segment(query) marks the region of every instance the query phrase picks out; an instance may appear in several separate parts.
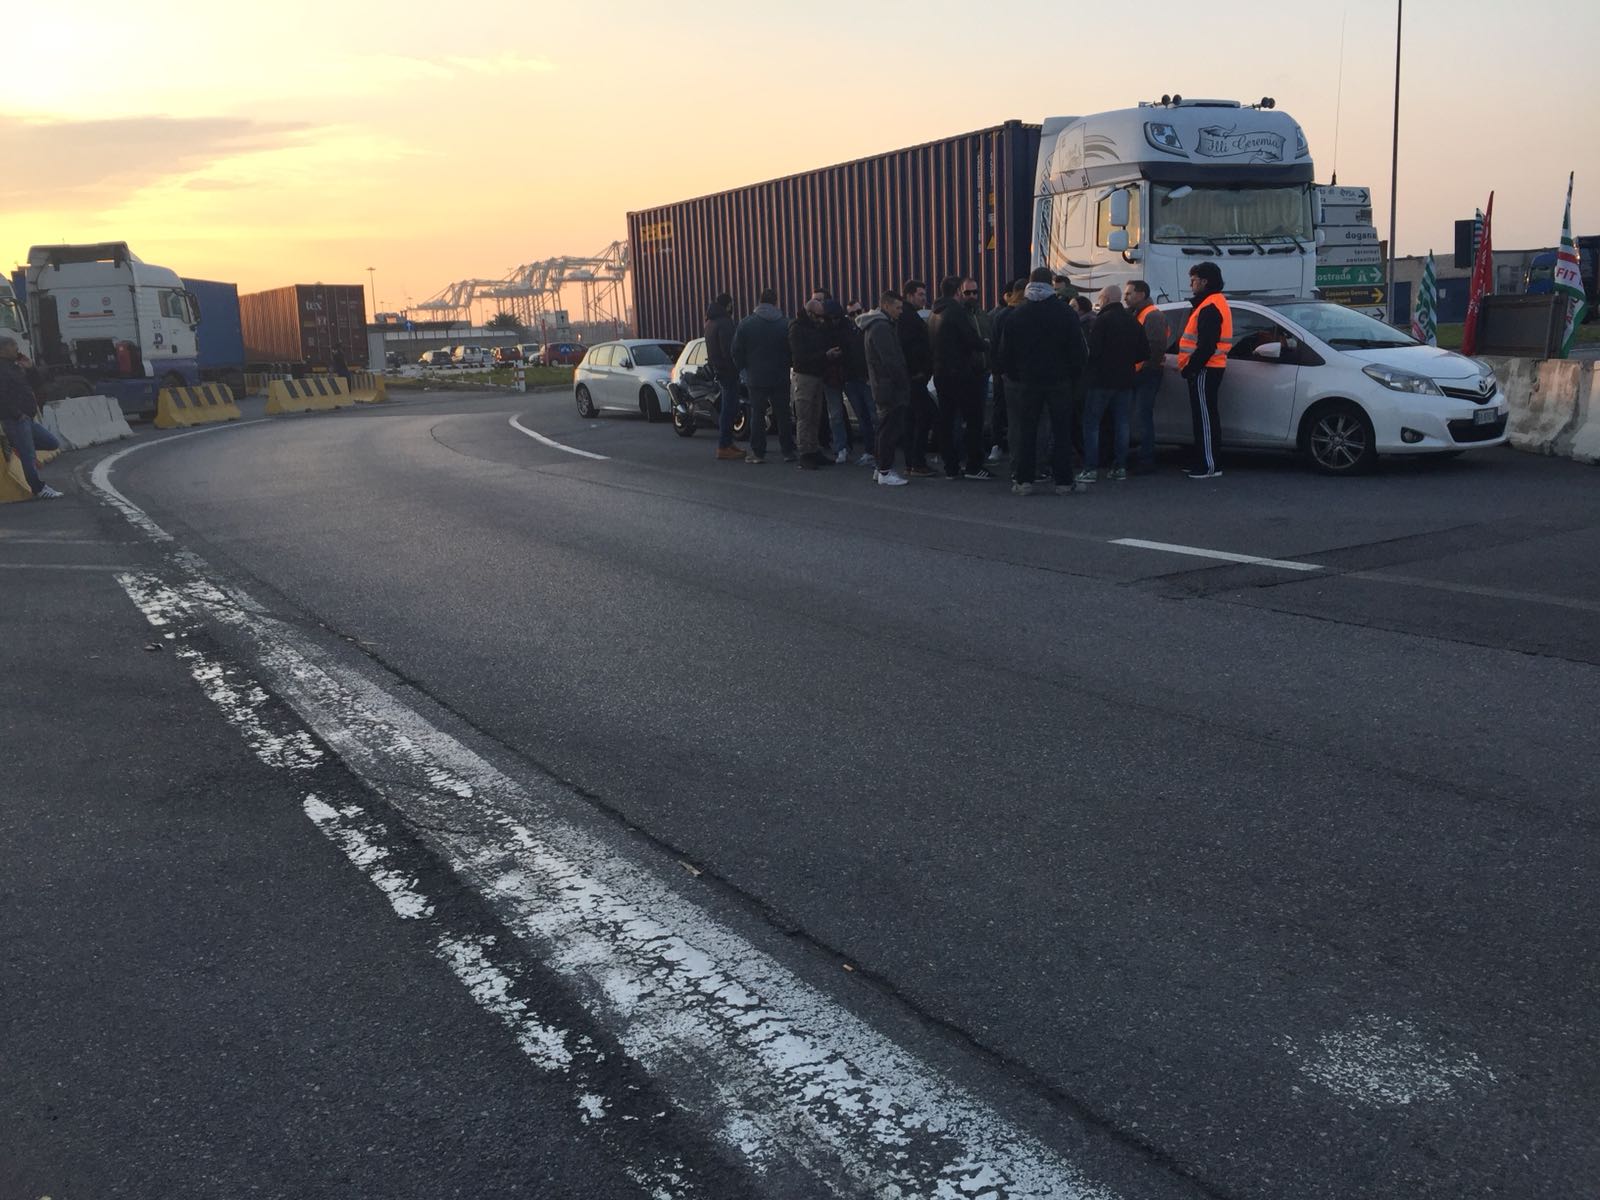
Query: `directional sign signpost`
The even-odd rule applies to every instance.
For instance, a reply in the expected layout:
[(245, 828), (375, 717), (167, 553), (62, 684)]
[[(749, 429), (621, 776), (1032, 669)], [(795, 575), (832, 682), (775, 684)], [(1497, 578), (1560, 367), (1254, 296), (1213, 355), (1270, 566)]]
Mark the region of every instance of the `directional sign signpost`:
[(1320, 288), (1323, 300), (1343, 306), (1363, 308), (1383, 306), (1386, 299), (1386, 289), (1381, 282), (1376, 286), (1366, 287), (1336, 287)]
[(1384, 283), (1384, 267), (1379, 264), (1348, 266), (1318, 266), (1316, 273), (1316, 283), (1319, 288), (1360, 288), (1381, 287)]

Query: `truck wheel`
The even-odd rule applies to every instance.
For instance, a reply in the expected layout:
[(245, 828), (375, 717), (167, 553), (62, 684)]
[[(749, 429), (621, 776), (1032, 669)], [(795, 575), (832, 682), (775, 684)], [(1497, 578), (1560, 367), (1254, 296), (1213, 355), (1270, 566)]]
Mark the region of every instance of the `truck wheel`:
[(68, 375), (58, 377), (50, 381), (46, 387), (46, 399), (51, 400), (90, 395), (95, 394), (88, 381), (82, 377)]
[(162, 377), (160, 387), (165, 389), (168, 388), (181, 388), (189, 386), (188, 381), (181, 375), (174, 372), (170, 372)]

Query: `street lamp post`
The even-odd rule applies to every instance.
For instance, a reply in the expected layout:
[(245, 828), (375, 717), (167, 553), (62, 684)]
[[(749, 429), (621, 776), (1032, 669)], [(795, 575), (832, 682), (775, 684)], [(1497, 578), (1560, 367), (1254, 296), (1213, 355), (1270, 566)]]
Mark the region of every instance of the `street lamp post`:
[(365, 269), (369, 275), (369, 283), (371, 290), (373, 309), (373, 319), (376, 323), (378, 310), (375, 289), (375, 267), (370, 266)]
[(1398, 168), (1398, 146), (1400, 111), (1401, 50), (1403, 18), (1403, 0), (1397, 0), (1396, 56), (1391, 175), (1391, 203), (1387, 270), (1386, 295), (1391, 324), (1396, 320), (1395, 302), (1395, 289)]

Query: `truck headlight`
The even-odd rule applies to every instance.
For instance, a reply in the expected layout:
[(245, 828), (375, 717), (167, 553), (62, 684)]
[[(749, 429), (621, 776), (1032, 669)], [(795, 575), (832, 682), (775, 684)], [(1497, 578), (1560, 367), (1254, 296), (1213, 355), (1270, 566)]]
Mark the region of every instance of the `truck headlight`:
[(1375, 364), (1363, 367), (1363, 374), (1391, 390), (1413, 394), (1438, 395), (1442, 394), (1436, 383), (1428, 377), (1401, 370)]

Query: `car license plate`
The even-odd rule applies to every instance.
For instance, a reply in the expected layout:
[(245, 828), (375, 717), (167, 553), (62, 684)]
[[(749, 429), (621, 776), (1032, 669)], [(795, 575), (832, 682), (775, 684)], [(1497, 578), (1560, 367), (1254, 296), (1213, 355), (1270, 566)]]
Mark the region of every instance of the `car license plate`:
[(1489, 425), (1495, 423), (1499, 414), (1496, 408), (1491, 407), (1477, 410), (1474, 414), (1474, 421), (1476, 425)]

